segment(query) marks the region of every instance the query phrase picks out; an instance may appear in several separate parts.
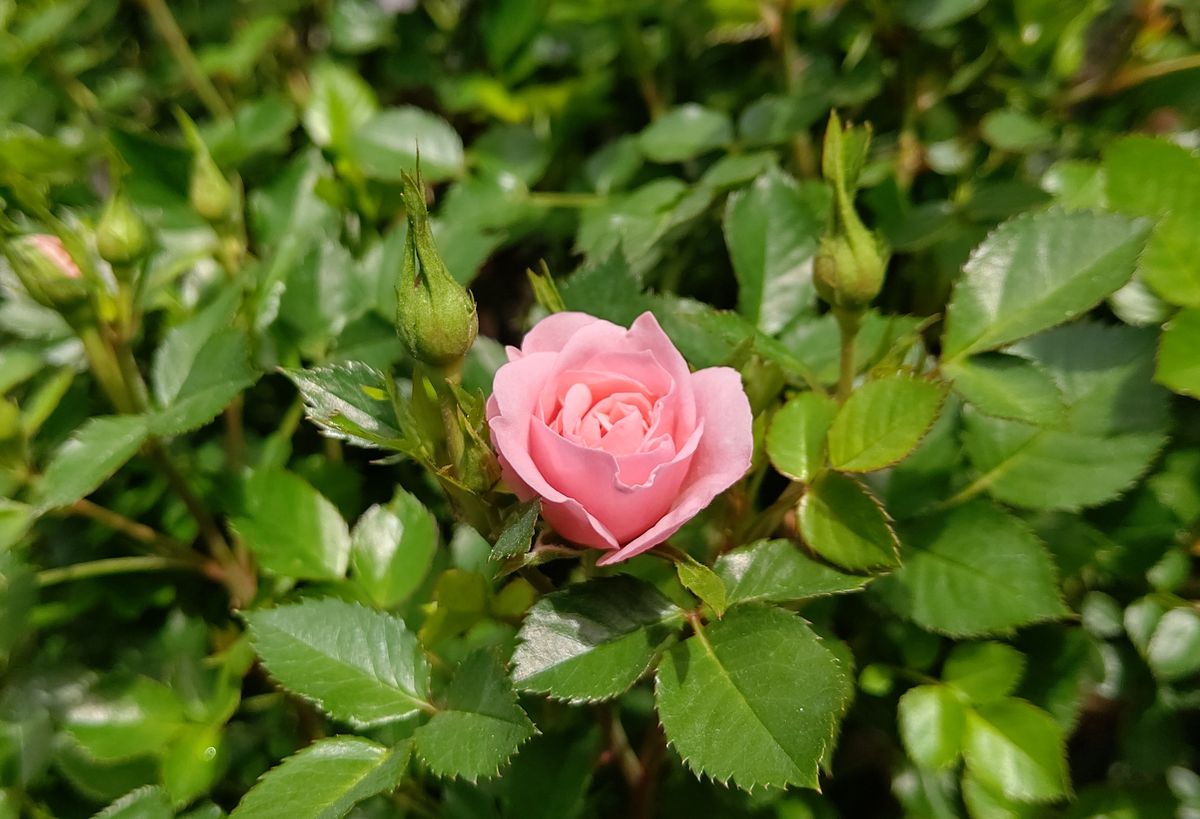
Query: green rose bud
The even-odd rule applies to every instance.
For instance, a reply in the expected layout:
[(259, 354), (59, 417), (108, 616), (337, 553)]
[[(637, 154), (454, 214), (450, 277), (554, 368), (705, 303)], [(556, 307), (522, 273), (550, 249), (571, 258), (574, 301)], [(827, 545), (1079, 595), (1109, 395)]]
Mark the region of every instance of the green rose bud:
[(202, 147), (194, 152), (191, 170), (189, 200), (193, 208), (198, 214), (211, 223), (225, 222), (233, 215), (236, 202), (236, 193), (234, 187), (222, 172), (206, 149)]
[(854, 206), (854, 193), (859, 175), (868, 155), (871, 133), (868, 127), (843, 126), (837, 114), (832, 112), (826, 132), (822, 160), (822, 174), (833, 190), (834, 200), (831, 224), (821, 243), (814, 265), (814, 282), (819, 296), (834, 307), (854, 311), (863, 309), (882, 290), (888, 258), (887, 246), (864, 226)]
[(148, 248), (148, 233), (145, 223), (134, 210), (125, 196), (118, 192), (110, 198), (96, 228), (96, 243), (98, 252), (103, 259), (113, 265), (115, 269), (135, 262), (142, 257)]
[(87, 303), (88, 291), (79, 268), (57, 236), (46, 234), (22, 236), (7, 243), (6, 252), (10, 265), (27, 292), (38, 303), (64, 314), (71, 313)]
[(403, 268), (397, 286), (398, 307), (397, 322), (398, 332), (413, 358), (431, 365), (442, 367), (458, 362), (470, 348), (477, 334), (478, 322), (474, 299), (450, 274), (437, 250), (433, 237), (421, 184), (409, 174), (403, 174), (403, 199), (407, 210), (408, 228)]

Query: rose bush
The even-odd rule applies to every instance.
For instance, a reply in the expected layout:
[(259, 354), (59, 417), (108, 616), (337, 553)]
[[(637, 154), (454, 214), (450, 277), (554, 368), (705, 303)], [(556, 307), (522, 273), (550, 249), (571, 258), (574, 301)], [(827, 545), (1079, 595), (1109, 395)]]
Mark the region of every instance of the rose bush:
[(717, 366), (693, 372), (651, 313), (644, 313), (627, 329), (582, 313), (566, 312), (545, 317), (526, 336), (520, 349), (508, 348), (509, 362), (497, 371), (486, 414), (506, 481), (525, 500), (540, 495), (544, 516), (565, 538), (610, 552), (599, 561), (603, 566), (629, 559), (663, 542), (749, 470), (753, 445), (751, 410), (737, 370)]

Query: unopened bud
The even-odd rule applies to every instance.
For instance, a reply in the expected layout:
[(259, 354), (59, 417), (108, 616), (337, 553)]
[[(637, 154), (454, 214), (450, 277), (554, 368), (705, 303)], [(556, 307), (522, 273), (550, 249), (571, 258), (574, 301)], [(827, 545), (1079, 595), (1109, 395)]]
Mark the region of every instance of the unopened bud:
[(214, 224), (224, 222), (232, 216), (236, 202), (236, 194), (233, 186), (222, 172), (205, 148), (194, 152), (190, 178), (189, 199), (194, 210), (207, 221)]
[(398, 332), (414, 359), (436, 366), (445, 366), (458, 361), (467, 353), (477, 335), (478, 323), (474, 299), (471, 294), (452, 277), (436, 248), (429, 220), (421, 184), (409, 174), (403, 174), (403, 197), (407, 212), (408, 226), (403, 268), (397, 286), (398, 311), (397, 318)]
[(847, 234), (823, 237), (813, 267), (814, 284), (819, 296), (831, 305), (849, 309), (859, 309), (865, 307), (881, 291), (886, 267), (886, 254), (872, 235), (863, 230)]
[(120, 267), (133, 263), (142, 257), (148, 248), (148, 233), (145, 223), (134, 210), (126, 197), (120, 193), (115, 193), (107, 204), (96, 229), (96, 244), (98, 252), (103, 259), (116, 267)]
[(57, 236), (46, 234), (22, 236), (8, 243), (7, 254), (12, 268), (31, 298), (44, 306), (63, 312), (71, 311), (85, 303), (88, 297), (88, 291), (78, 266)]

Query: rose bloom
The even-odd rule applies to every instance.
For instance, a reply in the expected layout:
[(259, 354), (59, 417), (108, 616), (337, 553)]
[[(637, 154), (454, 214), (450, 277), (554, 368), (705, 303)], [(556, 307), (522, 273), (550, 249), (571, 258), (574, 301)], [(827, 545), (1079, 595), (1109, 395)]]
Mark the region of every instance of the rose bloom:
[(509, 361), (498, 369), (486, 413), (505, 480), (524, 501), (540, 495), (544, 517), (567, 539), (609, 552), (598, 563), (605, 565), (628, 559), (662, 543), (749, 470), (753, 445), (751, 410), (737, 371), (720, 366), (693, 372), (650, 312), (642, 314), (629, 329), (580, 313), (566, 312), (549, 315), (528, 332), (520, 349), (508, 348)]

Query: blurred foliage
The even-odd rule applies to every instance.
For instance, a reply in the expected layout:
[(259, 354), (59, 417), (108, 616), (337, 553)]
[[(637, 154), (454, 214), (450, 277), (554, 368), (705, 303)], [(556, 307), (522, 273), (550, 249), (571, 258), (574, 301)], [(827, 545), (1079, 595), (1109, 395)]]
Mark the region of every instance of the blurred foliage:
[[(1200, 49), (1197, 0), (863, 0), (316, 0), (0, 0), (0, 350), (0, 817), (349, 816), (1162, 817), (1200, 815), (1200, 583)], [(480, 501), (487, 463), (448, 463), (448, 445), (421, 433), (438, 414), (393, 324), (409, 229), (401, 177), (418, 163), (430, 197), (432, 235), (451, 275), (474, 292), (480, 326), (456, 398), (472, 431), (503, 349), (556, 303), (623, 323), (651, 309), (693, 366), (739, 367), (757, 415), (755, 467), (745, 481), (675, 538), (681, 571), (644, 556), (618, 581), (534, 527), (529, 509)], [(820, 303), (813, 270), (832, 222), (887, 264), (882, 290), (852, 327), (858, 343), (838, 358), (847, 320)], [(567, 660), (514, 649), (519, 628), (589, 617), (606, 648), (578, 688)], [(18, 253), (20, 234), (56, 234), (90, 294), (41, 290)], [(821, 135), (831, 111), (874, 128), (869, 150), (849, 131), (836, 184), (822, 167)], [(687, 587), (726, 617), (707, 626), (715, 648), (680, 638)], [(839, 411), (823, 395), (848, 377), (862, 381)], [(723, 704), (711, 723), (698, 724), (697, 690)], [(761, 753), (778, 735), (791, 766)], [(759, 680), (752, 660), (769, 652), (777, 664)], [(847, 708), (835, 746), (825, 717)], [(643, 675), (662, 658), (656, 698)], [(612, 608), (645, 616), (617, 628)]]

